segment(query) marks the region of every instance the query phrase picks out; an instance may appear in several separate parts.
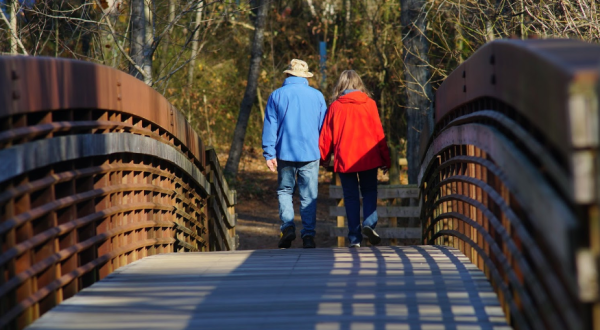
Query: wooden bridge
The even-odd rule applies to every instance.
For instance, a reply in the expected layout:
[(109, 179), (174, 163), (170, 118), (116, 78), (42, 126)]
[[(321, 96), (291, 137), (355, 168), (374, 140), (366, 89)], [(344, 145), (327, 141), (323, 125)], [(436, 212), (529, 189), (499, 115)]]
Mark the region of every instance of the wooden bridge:
[[(0, 329), (17, 329), (241, 329), (600, 329), (600, 179), (598, 106), (600, 63), (600, 46), (569, 40), (500, 40), (488, 44), (457, 68), (436, 92), (435, 125), (423, 133), (419, 188), (421, 245), (303, 250), (235, 251), (236, 195), (228, 187), (213, 149), (206, 148), (182, 115), (160, 95), (125, 73), (84, 62), (48, 58), (0, 57), (0, 272)], [(393, 208), (389, 217), (412, 213)]]

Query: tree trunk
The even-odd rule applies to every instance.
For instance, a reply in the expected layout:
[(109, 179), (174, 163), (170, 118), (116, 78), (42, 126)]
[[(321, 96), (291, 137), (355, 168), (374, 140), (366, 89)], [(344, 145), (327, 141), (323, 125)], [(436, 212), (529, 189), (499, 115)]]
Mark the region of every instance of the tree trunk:
[[(159, 75), (166, 75), (169, 73), (164, 73), (165, 68), (168, 61), (168, 51), (170, 44), (170, 37), (173, 30), (173, 25), (165, 35), (163, 40), (162, 51), (162, 57), (159, 71), (158, 72)], [(175, 0), (169, 0), (169, 22), (173, 22), (175, 19)]]
[[(13, 54), (18, 54), (19, 40), (17, 34), (17, 17), (16, 17), (18, 2), (17, 0), (7, 0), (0, 4), (0, 16), (3, 22), (2, 25), (6, 24), (7, 28), (7, 32), (9, 41), (7, 47), (8, 45), (8, 53)], [(5, 51), (4, 44), (0, 50), (1, 51)]]
[(345, 11), (344, 40), (344, 45), (347, 46), (347, 40), (348, 40), (350, 36), (350, 32), (351, 6), (351, 0), (345, 0)]
[(251, 51), (250, 65), (246, 88), (244, 96), (240, 106), (240, 111), (233, 138), (227, 162), (225, 168), (225, 172), (233, 176), (237, 175), (240, 160), (248, 123), (252, 106), (256, 98), (257, 85), (260, 66), (263, 50), (264, 33), (269, 0), (261, 0), (259, 6), (258, 16), (256, 20), (254, 36)]
[(200, 31), (199, 26), (201, 22), (202, 18), (202, 12), (204, 4), (203, 1), (199, 1), (198, 6), (196, 13), (196, 20), (194, 26), (194, 33), (192, 43), (192, 51), (188, 69), (188, 76), (187, 87), (188, 89), (192, 88), (193, 79), (195, 62), (196, 58), (198, 54), (198, 48), (199, 44), (198, 40), (200, 36)]
[(424, 10), (425, 0), (401, 0), (401, 21), (403, 29), (404, 65), (407, 99), (407, 123), (408, 127), (407, 138), (408, 184), (417, 184), (420, 163), (419, 154), (421, 132), (427, 127), (433, 127), (432, 90), (429, 82), (430, 74), (428, 66), (428, 42), (424, 34), (426, 30), (426, 14)]
[(152, 47), (153, 38), (151, 10), (146, 0), (132, 0), (131, 3), (132, 8), (130, 44), (130, 55), (134, 62), (145, 72), (145, 76), (140, 73), (133, 65), (130, 65), (129, 73), (135, 77), (143, 81), (148, 85), (152, 84)]
[[(19, 38), (17, 29), (18, 29), (17, 19), (16, 15), (18, 10), (18, 0), (7, 0), (5, 6), (7, 7), (6, 14), (0, 6), (0, 18), (8, 28), (9, 39), (8, 50), (11, 54), (18, 54), (18, 49), (19, 47), (24, 55), (29, 55), (24, 46), (20, 38)], [(0, 52), (2, 49), (0, 47)]]
[(306, 0), (306, 2), (313, 18), (317, 16), (315, 8), (313, 3), (312, 0)]
[(362, 31), (362, 41), (368, 45), (372, 45), (374, 37), (377, 11), (378, 11), (378, 3), (374, 0), (363, 0), (363, 4), (365, 12), (362, 14), (367, 16), (366, 22), (363, 22)]
[(14, 32), (11, 34), (10, 41), (10, 53), (13, 54), (18, 54), (17, 31), (17, 9), (18, 1), (16, 0), (12, 0), (14, 1), (8, 1), (9, 12), (10, 18), (10, 29)]

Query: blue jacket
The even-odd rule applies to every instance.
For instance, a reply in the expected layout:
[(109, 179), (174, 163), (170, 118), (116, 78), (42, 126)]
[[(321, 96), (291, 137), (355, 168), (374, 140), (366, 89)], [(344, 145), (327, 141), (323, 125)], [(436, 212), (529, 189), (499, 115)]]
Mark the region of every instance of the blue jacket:
[(282, 87), (274, 91), (270, 96), (266, 107), (262, 138), (263, 154), (266, 160), (275, 158), (287, 161), (305, 162), (320, 159), (319, 142), (320, 132), (327, 109), (324, 97), (321, 92), (309, 86), (306, 78), (292, 76), (285, 79)]

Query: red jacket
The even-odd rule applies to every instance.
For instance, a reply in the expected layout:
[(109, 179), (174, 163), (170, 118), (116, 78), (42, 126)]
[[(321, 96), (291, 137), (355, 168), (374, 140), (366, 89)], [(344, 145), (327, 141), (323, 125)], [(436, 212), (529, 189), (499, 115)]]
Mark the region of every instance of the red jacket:
[(334, 171), (343, 173), (363, 171), (384, 166), (390, 167), (390, 157), (378, 111), (375, 102), (364, 93), (359, 91), (354, 91), (340, 97), (332, 103), (326, 115), (320, 135), (319, 144), (322, 162), (329, 161), (330, 154), (334, 152)]

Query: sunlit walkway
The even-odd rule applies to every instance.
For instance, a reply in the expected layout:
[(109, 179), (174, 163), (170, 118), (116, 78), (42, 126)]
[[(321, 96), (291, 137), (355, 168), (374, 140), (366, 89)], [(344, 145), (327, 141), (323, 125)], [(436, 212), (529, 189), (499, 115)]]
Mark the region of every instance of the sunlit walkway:
[(169, 254), (148, 257), (124, 267), (42, 316), (28, 329), (300, 329), (339, 330), (446, 329), (509, 329), (496, 296), (484, 275), (459, 251), (451, 248), (434, 246), (351, 248), (305, 250), (301, 249)]

